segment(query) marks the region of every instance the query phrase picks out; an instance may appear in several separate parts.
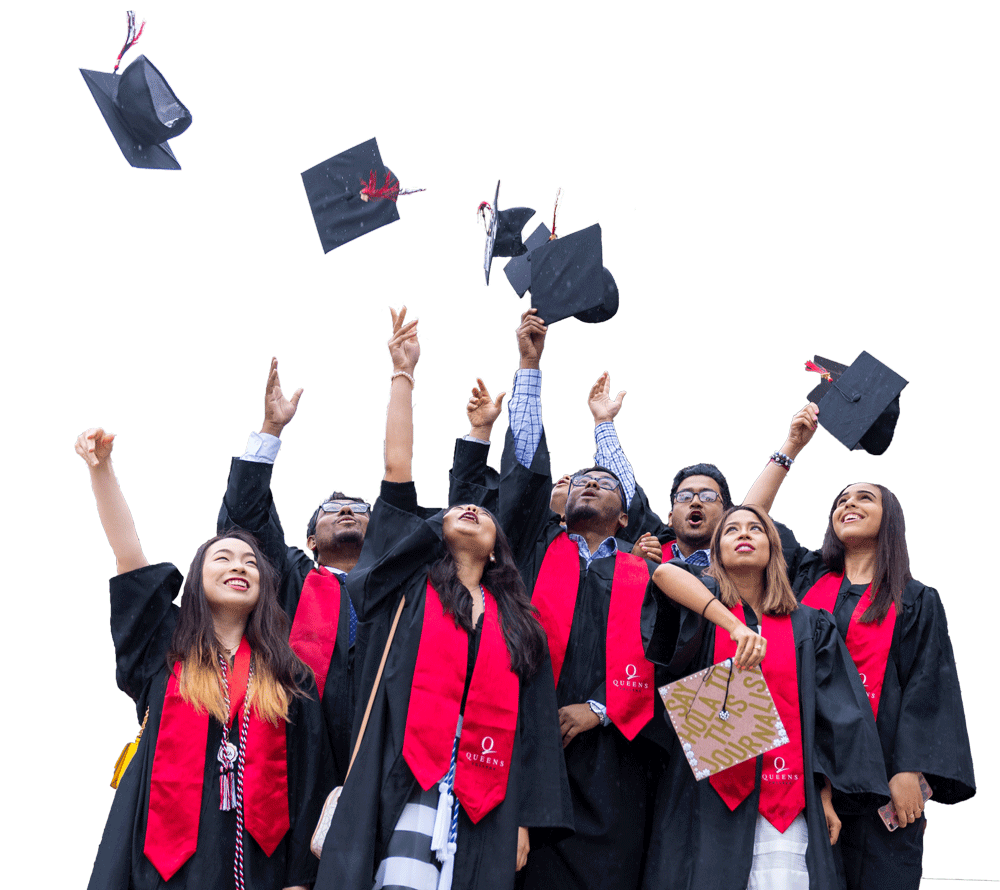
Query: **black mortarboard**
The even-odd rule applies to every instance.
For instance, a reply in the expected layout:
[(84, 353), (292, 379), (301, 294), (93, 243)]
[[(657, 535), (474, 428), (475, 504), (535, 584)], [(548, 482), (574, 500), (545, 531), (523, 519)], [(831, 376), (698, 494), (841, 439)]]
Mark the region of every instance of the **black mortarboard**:
[(891, 443), (896, 423), (900, 413), (899, 396), (907, 381), (865, 351), (848, 367), (820, 356), (815, 356), (815, 368), (807, 362), (807, 370), (818, 370), (824, 378), (809, 394), (808, 398), (819, 405), (819, 422), (836, 438), (850, 450), (861, 448), (873, 455), (882, 455)]
[(382, 161), (376, 140), (372, 138), (315, 166), (301, 174), (303, 182), (321, 241), (325, 253), (367, 233), (399, 219), (396, 203), (396, 196), (418, 190), (400, 190), (398, 181)]
[(177, 98), (159, 71), (141, 54), (120, 75), (80, 69), (83, 76), (107, 124), (125, 157), (133, 167), (157, 169), (181, 169), (167, 143), (167, 139), (180, 135), (190, 126), (192, 119), (190, 112)]
[(488, 286), (492, 260), (494, 256), (516, 257), (526, 254), (528, 249), (521, 241), (521, 230), (535, 212), (532, 208), (516, 207), (501, 211), (498, 206), (498, 200), (500, 181), (498, 180), (494, 202), (491, 210), (485, 202), (479, 207), (482, 212), (490, 209), (485, 249), (484, 269)]
[(530, 262), (531, 252), (548, 242), (550, 235), (550, 229), (544, 224), (540, 224), (533, 232), (524, 243), (527, 252), (510, 260), (504, 267), (504, 271), (511, 285), (520, 298), (530, 289), (531, 282), (531, 267)]
[(578, 232), (550, 241), (530, 253), (532, 307), (538, 309), (538, 315), (548, 324), (573, 316), (583, 321), (598, 322), (611, 318), (618, 309), (618, 290), (609, 272), (603, 268), (600, 224), (595, 224)]

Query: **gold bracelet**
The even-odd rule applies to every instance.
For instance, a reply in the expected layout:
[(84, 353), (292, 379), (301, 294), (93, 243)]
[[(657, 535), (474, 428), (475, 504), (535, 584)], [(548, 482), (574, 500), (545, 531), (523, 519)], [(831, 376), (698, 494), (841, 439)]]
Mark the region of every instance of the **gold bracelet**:
[(402, 376), (406, 378), (410, 383), (411, 387), (415, 388), (415, 384), (414, 377), (410, 374), (402, 370), (397, 370), (392, 374), (391, 378), (391, 382), (398, 377)]

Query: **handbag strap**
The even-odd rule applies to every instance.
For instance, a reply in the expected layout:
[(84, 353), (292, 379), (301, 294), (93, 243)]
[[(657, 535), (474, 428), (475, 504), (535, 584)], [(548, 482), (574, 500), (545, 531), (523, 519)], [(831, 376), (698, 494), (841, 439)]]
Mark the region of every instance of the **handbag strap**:
[(345, 780), (349, 775), (362, 741), (380, 682), (387, 659), (388, 652), (396, 630), (405, 602), (405, 594), (401, 599), (396, 611), (378, 669), (373, 686), (362, 721), (358, 737), (354, 745)]

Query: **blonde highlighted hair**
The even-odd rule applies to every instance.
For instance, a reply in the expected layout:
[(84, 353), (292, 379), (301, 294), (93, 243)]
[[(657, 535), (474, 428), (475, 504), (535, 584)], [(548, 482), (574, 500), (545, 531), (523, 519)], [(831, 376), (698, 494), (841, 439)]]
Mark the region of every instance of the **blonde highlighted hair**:
[[(207, 710), (215, 719), (224, 724), (229, 720), (226, 712), (221, 669), (217, 662), (213, 665), (207, 665), (197, 659), (190, 658), (183, 663), (179, 680), (179, 688), (182, 698), (200, 714)], [(253, 715), (277, 726), (278, 721), (287, 719), (291, 697), (286, 689), (277, 682), (274, 676), (262, 670), (256, 664), (246, 705), (252, 708)]]
[(798, 602), (789, 582), (786, 563), (783, 554), (779, 534), (773, 522), (768, 515), (755, 506), (731, 506), (724, 514), (713, 535), (711, 543), (711, 564), (704, 574), (714, 578), (718, 582), (720, 599), (730, 609), (740, 601), (736, 585), (721, 561), (720, 544), (724, 528), (733, 514), (743, 510), (756, 516), (765, 532), (769, 545), (769, 559), (764, 572), (764, 596), (761, 606), (764, 615), (788, 615), (798, 607)]

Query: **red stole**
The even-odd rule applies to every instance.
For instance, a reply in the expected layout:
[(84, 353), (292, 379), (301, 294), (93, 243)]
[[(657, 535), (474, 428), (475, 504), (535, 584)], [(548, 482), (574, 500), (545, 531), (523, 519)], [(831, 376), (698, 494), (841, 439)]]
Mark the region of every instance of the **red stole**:
[[(611, 720), (630, 741), (653, 718), (654, 668), (645, 658), (640, 629), (641, 606), (649, 577), (648, 569), (641, 558), (620, 552), (616, 554), (608, 616), (606, 642), (606, 705)], [(561, 533), (547, 548), (533, 591), (532, 602), (539, 614), (539, 620), (547, 636), (556, 687), (564, 661), (580, 583), (579, 546), (565, 533)]]
[(321, 702), (338, 631), (342, 592), (340, 579), (326, 568), (321, 566), (308, 572), (304, 582), (290, 632), (289, 643), (298, 656), (313, 670)]
[(653, 664), (645, 658), (640, 629), (640, 614), (645, 592), (650, 576), (645, 562), (641, 558), (618, 551), (616, 558), (609, 609), (606, 643), (606, 705), (609, 717), (630, 742), (653, 717), (655, 688)]
[[(214, 764), (219, 738), (209, 747), (210, 720), (207, 711), (199, 713), (181, 697), (179, 684), (182, 662), (177, 661), (168, 680), (152, 766), (144, 852), (165, 881), (169, 881), (196, 850), (204, 777), (206, 749)], [(289, 828), (285, 723), (282, 719), (275, 727), (251, 712), (247, 735), (243, 791), (246, 829), (269, 857)], [(247, 688), (251, 651), (245, 636), (236, 654), (229, 680), (231, 722), (238, 724)]]
[[(886, 616), (881, 623), (861, 623), (861, 617), (872, 601), (872, 591), (870, 583), (859, 601), (851, 617), (845, 643), (859, 672), (876, 718), (897, 615), (895, 604), (891, 602)], [(833, 613), (837, 597), (843, 582), (843, 575), (826, 574), (813, 585), (803, 600), (804, 604)]]
[[(516, 730), (520, 685), (518, 676), (511, 670), (509, 653), (502, 633), (497, 605), (490, 591), (484, 590), (484, 618), (479, 647), (466, 701), (456, 763), (455, 794), (475, 824), (505, 798)], [(420, 641), (412, 680), (403, 745), (403, 756), (421, 787), (426, 791), (448, 772), (468, 666), (469, 635), (455, 624), (453, 615), (445, 613), (438, 594), (428, 579)]]
[[(760, 666), (789, 742), (763, 754), (762, 777), (759, 811), (778, 831), (784, 832), (795, 818), (805, 807), (805, 781), (795, 644), (790, 616), (775, 616), (763, 615), (759, 632), (767, 640), (767, 653)], [(724, 770), (710, 777), (709, 781), (732, 811), (747, 798), (755, 786), (756, 762), (756, 757)], [(722, 628), (716, 627), (713, 664), (735, 655), (736, 645)], [(746, 615), (736, 611), (739, 605), (731, 610), (741, 621)]]

